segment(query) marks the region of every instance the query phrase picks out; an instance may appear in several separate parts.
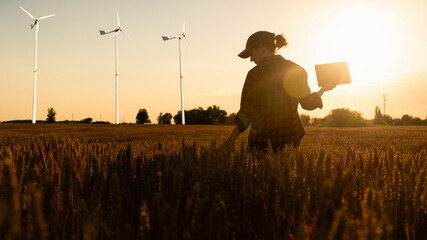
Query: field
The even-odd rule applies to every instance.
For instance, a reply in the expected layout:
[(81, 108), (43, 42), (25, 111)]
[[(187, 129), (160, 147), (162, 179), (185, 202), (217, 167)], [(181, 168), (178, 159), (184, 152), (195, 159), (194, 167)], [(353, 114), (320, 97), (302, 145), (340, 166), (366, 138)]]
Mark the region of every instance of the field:
[(328, 128), (306, 127), (306, 135), (299, 150), (288, 148), (280, 152), (252, 153), (247, 149), (247, 133), (241, 135), (233, 149), (218, 150), (218, 146), (232, 130), (231, 126), (104, 125), (52, 124), (0, 124), (0, 236), (4, 239), (425, 239), (427, 235), (427, 127), (398, 127)]

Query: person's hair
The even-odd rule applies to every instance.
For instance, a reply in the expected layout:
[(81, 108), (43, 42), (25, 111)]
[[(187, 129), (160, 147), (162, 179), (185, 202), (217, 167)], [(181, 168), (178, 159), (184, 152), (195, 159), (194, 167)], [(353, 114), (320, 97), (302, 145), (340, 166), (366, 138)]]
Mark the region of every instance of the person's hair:
[(279, 34), (275, 36), (274, 41), (276, 47), (275, 52), (275, 53), (283, 47), (286, 47), (288, 45), (288, 41), (286, 39), (284, 34)]
[(288, 45), (288, 41), (286, 39), (284, 34), (279, 34), (275, 36), (274, 37), (273, 41), (268, 43), (264, 42), (265, 43), (260, 43), (260, 45), (262, 44), (268, 51), (272, 51), (275, 54), (282, 48), (287, 46)]

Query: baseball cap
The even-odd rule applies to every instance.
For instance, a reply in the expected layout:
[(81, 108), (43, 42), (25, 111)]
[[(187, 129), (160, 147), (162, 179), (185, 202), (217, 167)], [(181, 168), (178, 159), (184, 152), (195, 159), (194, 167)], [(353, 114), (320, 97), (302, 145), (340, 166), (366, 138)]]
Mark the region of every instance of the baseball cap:
[(275, 34), (267, 31), (258, 31), (251, 35), (248, 39), (246, 43), (246, 47), (238, 56), (245, 59), (249, 57), (253, 48), (258, 46), (258, 45), (263, 43), (270, 44), (274, 43), (274, 40)]

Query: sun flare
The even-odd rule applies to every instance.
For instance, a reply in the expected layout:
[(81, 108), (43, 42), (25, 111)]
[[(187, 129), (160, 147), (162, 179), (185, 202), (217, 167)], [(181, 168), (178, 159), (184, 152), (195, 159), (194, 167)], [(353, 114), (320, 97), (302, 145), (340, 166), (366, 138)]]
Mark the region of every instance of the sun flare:
[(322, 62), (344, 61), (348, 62), (353, 81), (363, 83), (369, 82), (378, 77), (386, 70), (392, 69), (400, 57), (402, 48), (402, 35), (400, 31), (398, 22), (391, 12), (377, 6), (369, 5), (352, 4), (341, 8), (335, 12), (335, 15), (328, 16), (323, 25), (319, 28), (317, 52), (318, 60)]

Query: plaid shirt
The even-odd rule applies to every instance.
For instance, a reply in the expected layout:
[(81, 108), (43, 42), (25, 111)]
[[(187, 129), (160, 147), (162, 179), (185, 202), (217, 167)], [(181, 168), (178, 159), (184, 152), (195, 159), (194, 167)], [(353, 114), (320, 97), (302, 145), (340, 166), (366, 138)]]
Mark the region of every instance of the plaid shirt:
[(285, 60), (281, 55), (273, 55), (275, 56), (266, 57), (256, 66), (248, 72), (242, 92), (240, 109), (235, 118), (235, 123), (238, 127), (240, 132), (244, 132), (250, 125), (249, 142), (250, 147), (261, 150), (265, 150), (268, 146), (269, 140), (274, 150), (287, 144), (291, 143), (298, 146), (305, 133), (297, 111), (299, 102), (305, 110), (312, 110), (322, 106), (322, 102), (319, 96), (315, 93), (310, 94), (310, 89), (307, 83), (307, 73), (302, 67), (289, 60)]

